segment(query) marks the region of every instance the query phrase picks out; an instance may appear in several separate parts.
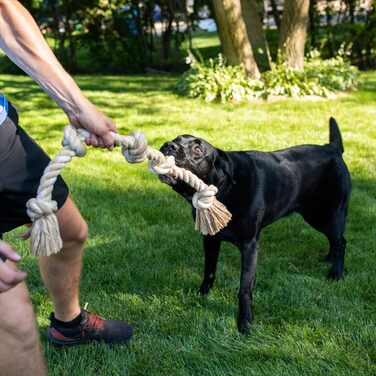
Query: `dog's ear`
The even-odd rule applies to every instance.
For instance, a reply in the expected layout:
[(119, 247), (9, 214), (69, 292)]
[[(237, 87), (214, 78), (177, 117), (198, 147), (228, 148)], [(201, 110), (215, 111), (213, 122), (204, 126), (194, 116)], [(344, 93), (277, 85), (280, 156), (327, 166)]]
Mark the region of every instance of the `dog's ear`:
[(230, 182), (235, 184), (233, 177), (233, 165), (231, 161), (228, 157), (226, 153), (218, 149), (217, 148), (217, 152), (214, 156), (212, 163), (211, 176), (209, 177), (210, 183), (218, 187), (223, 183), (226, 178), (229, 178)]

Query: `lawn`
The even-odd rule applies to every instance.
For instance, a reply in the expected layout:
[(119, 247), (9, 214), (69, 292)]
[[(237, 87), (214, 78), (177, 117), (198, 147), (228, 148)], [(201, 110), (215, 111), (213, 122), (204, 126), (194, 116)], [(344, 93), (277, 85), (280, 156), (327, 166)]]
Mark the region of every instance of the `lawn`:
[[(189, 206), (184, 200), (147, 171), (146, 165), (128, 165), (119, 151), (90, 150), (85, 158), (74, 160), (63, 173), (72, 195), (90, 228), (90, 237), (85, 254), (81, 293), (82, 304), (88, 301), (90, 309), (103, 315), (127, 320), (135, 326), (134, 340), (129, 346), (114, 348), (98, 345), (56, 348), (46, 342), (45, 331), (52, 306), (40, 278), (36, 258), (28, 256), (27, 243), (15, 240), (10, 233), (6, 237), (24, 257), (21, 268), (28, 272), (28, 282), (51, 375), (61, 376), (166, 375), (376, 375), (376, 256), (375, 252), (376, 238), (376, 72), (363, 74), (364, 84), (361, 90), (336, 100), (310, 101), (294, 100), (236, 105), (209, 104), (179, 97), (171, 90), (178, 79), (173, 76), (92, 77), (86, 76), (76, 77), (79, 84), (90, 99), (117, 121), (119, 132), (126, 134), (136, 129), (145, 133), (151, 146), (158, 148), (167, 140), (183, 133), (198, 135), (224, 150), (271, 150), (304, 143), (328, 143), (328, 119), (333, 115), (340, 125), (345, 147), (344, 157), (352, 174), (353, 188), (346, 234), (347, 249), (345, 278), (338, 282), (327, 282), (328, 266), (318, 261), (328, 248), (325, 238), (311, 228), (297, 215), (280, 220), (263, 231), (254, 297), (255, 324), (248, 336), (237, 334), (236, 323), (240, 254), (235, 247), (225, 244), (220, 255), (216, 285), (207, 299), (197, 296), (195, 290), (201, 282), (203, 267), (203, 253), (200, 234), (195, 232)], [(67, 123), (66, 117), (30, 79), (20, 76), (0, 75), (0, 88), (21, 111), (21, 123), (52, 157), (59, 149), (63, 126)]]

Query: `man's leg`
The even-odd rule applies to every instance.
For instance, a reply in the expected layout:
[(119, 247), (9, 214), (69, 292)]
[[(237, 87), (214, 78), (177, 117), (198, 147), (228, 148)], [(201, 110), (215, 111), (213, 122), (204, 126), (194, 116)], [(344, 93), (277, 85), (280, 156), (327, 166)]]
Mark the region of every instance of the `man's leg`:
[(87, 236), (87, 226), (70, 197), (57, 213), (61, 236), (63, 241), (63, 248), (58, 254), (40, 258), (40, 268), (42, 277), (49, 292), (54, 306), (54, 313), (51, 317), (51, 325), (47, 332), (48, 339), (55, 344), (64, 345), (97, 341), (101, 341), (111, 344), (127, 344), (132, 336), (133, 330), (131, 326), (122, 321), (103, 318), (85, 310), (81, 311), (79, 300), (79, 290), (83, 249)]
[(25, 283), (21, 283), (4, 293), (0, 294), (0, 376), (43, 376), (47, 375), (44, 357), (41, 350), (39, 338), (39, 334), (37, 330), (34, 312), (30, 300), (28, 291)]
[(85, 222), (72, 200), (68, 197), (65, 203), (57, 212), (57, 217), (63, 242), (63, 249), (58, 253), (48, 257), (40, 257), (40, 269), (43, 280), (50, 294), (54, 307), (54, 314), (57, 319), (63, 321), (69, 321), (75, 318), (80, 314), (81, 310), (79, 302), (79, 290), (83, 250), (85, 242), (87, 238), (87, 226)]

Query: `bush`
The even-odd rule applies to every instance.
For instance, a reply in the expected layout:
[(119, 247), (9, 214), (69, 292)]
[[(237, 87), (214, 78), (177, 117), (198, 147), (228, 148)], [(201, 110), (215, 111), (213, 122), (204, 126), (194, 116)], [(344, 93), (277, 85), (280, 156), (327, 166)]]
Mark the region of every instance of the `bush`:
[(177, 87), (179, 92), (192, 98), (201, 98), (209, 102), (218, 100), (222, 102), (231, 101), (239, 102), (245, 100), (265, 98), (271, 95), (293, 97), (301, 97), (311, 95), (326, 97), (334, 92), (352, 89), (357, 86), (357, 69), (347, 62), (343, 53), (332, 59), (323, 60), (319, 52), (314, 50), (309, 53), (306, 58), (304, 71), (299, 71), (289, 67), (285, 63), (274, 65), (271, 71), (263, 73), (260, 80), (252, 80), (246, 77), (242, 66), (226, 66), (223, 58), (220, 54), (217, 59), (211, 59), (206, 63), (198, 62), (190, 52), (187, 62), (190, 66), (189, 70), (182, 75)]
[(219, 100), (222, 102), (231, 101), (239, 102), (245, 99), (261, 98), (265, 92), (265, 88), (262, 81), (248, 79), (244, 74), (244, 70), (242, 66), (226, 66), (223, 58), (220, 53), (216, 59), (209, 59), (207, 63), (198, 62), (190, 52), (186, 61), (191, 67), (188, 71), (184, 73), (179, 82), (177, 87), (177, 91), (192, 98), (202, 98), (208, 102)]

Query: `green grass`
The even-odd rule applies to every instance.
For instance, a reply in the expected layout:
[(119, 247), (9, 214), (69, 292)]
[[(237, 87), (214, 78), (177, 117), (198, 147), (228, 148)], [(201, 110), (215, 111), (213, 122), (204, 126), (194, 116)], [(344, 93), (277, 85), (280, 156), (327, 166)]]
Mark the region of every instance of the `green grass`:
[[(205, 61), (211, 58), (216, 58), (221, 51), (221, 48), (218, 34), (215, 32), (197, 31), (192, 34), (192, 46), (193, 50), (199, 52), (199, 53)], [(189, 46), (187, 41), (185, 41), (182, 46), (182, 50), (188, 50)]]
[[(304, 143), (322, 144), (328, 142), (328, 118), (333, 115), (340, 125), (345, 145), (344, 157), (352, 174), (353, 186), (346, 237), (348, 242), (345, 279), (332, 284), (325, 279), (328, 267), (318, 261), (328, 247), (324, 237), (312, 229), (297, 215), (278, 221), (263, 231), (254, 297), (256, 321), (249, 336), (238, 335), (235, 322), (240, 259), (239, 250), (225, 243), (220, 256), (217, 281), (211, 294), (205, 300), (194, 293), (201, 281), (203, 266), (202, 238), (194, 229), (188, 204), (147, 170), (146, 165), (128, 165), (118, 151), (90, 150), (85, 158), (73, 160), (63, 173), (72, 195), (90, 228), (90, 237), (85, 254), (81, 294), (82, 303), (89, 302), (90, 309), (103, 315), (127, 320), (135, 326), (134, 340), (128, 347), (110, 348), (103, 345), (92, 345), (67, 348), (55, 348), (47, 343), (44, 333), (52, 306), (39, 275), (36, 258), (28, 256), (26, 243), (6, 237), (25, 257), (20, 267), (28, 272), (28, 280), (51, 375), (104, 375), (376, 375), (376, 349), (375, 229), (376, 207), (376, 72), (363, 75), (364, 88), (344, 98), (324, 101), (282, 101), (262, 104), (218, 105), (177, 97), (171, 89), (178, 78), (170, 76), (97, 77), (79, 76), (77, 81), (89, 98), (116, 120), (120, 132), (126, 134), (135, 129), (145, 132), (151, 146), (159, 148), (163, 142), (183, 133), (198, 135), (224, 150), (271, 150)], [(21, 111), (21, 123), (52, 157), (59, 149), (63, 126), (67, 121), (66, 116), (26, 77), (1, 75), (0, 88)]]

